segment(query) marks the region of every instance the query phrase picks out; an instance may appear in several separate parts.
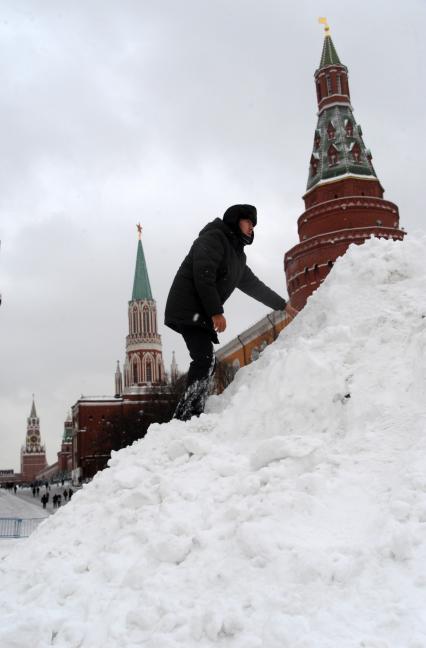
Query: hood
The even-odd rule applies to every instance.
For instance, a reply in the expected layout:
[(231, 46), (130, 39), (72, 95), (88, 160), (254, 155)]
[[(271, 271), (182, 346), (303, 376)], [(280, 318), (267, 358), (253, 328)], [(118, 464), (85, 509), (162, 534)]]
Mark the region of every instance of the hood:
[(239, 228), (239, 221), (242, 219), (249, 219), (255, 227), (257, 223), (257, 212), (256, 207), (246, 204), (238, 204), (230, 207), (226, 210), (223, 216), (223, 221), (237, 236), (241, 241), (243, 245), (251, 245), (254, 239), (254, 231), (251, 236), (244, 235)]

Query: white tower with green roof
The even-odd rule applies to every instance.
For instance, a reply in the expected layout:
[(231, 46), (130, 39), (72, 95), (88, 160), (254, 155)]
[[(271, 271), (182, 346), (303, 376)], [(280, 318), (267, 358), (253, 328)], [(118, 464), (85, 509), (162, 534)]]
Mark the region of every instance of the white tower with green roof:
[[(124, 395), (137, 395), (149, 392), (154, 388), (165, 384), (166, 380), (163, 361), (161, 337), (158, 333), (158, 327), (156, 303), (153, 298), (141, 238), (142, 229), (139, 223), (138, 228), (138, 239), (136, 263), (133, 286), (132, 297), (128, 305), (129, 333), (126, 338), (126, 356), (124, 364)], [(120, 383), (116, 373), (115, 379), (116, 389)]]

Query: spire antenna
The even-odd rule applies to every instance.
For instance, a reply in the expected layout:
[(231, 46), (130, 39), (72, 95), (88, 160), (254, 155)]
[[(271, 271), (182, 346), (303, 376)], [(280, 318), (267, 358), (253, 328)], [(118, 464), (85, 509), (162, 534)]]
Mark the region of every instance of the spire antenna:
[(324, 29), (325, 33), (326, 36), (330, 36), (330, 28), (326, 17), (319, 17), (318, 20), (319, 23), (323, 25), (324, 25)]
[(138, 240), (141, 240), (142, 232), (142, 227), (140, 223), (140, 222), (136, 225), (138, 234)]

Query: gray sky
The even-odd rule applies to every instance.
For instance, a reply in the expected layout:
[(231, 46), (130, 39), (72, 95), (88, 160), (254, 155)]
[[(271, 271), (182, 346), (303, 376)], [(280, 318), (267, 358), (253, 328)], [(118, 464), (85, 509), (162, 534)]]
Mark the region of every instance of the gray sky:
[[(25, 436), (33, 391), (50, 462), (56, 459), (67, 411), (81, 394), (113, 394), (115, 360), (123, 358), (137, 244), (135, 223), (140, 220), (144, 227), (143, 245), (161, 322), (170, 281), (199, 229), (235, 202), (255, 203), (260, 217), (254, 245), (248, 251), (248, 262), (257, 275), (284, 296), (283, 253), (297, 241), (296, 221), (302, 210), (316, 117), (316, 102), (313, 75), (319, 63), (324, 34), (317, 15), (328, 16), (339, 58), (348, 66), (353, 107), (387, 198), (399, 204), (401, 223), (410, 233), (423, 228), (423, 209), (425, 118), (426, 4), (424, 0), (343, 2), (339, 1), (211, 0), (32, 1), (4, 0), (0, 17), (1, 52), (0, 139), (0, 289), (4, 297), (0, 312), (0, 468), (19, 468), (19, 451)], [(236, 292), (225, 307), (229, 326), (221, 341), (226, 342), (263, 316), (268, 309)], [(188, 357), (179, 336), (161, 326), (166, 369), (175, 348), (181, 370), (186, 369)]]

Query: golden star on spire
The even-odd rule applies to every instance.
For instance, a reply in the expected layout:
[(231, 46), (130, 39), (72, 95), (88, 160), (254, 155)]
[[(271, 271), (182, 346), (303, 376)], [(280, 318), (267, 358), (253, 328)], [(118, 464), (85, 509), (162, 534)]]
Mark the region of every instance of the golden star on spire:
[(138, 239), (141, 240), (142, 231), (142, 227), (140, 223), (140, 222), (135, 226), (137, 227), (138, 235)]
[(330, 28), (326, 17), (319, 17), (318, 20), (319, 23), (324, 25), (324, 30), (327, 36), (328, 35), (330, 34)]

